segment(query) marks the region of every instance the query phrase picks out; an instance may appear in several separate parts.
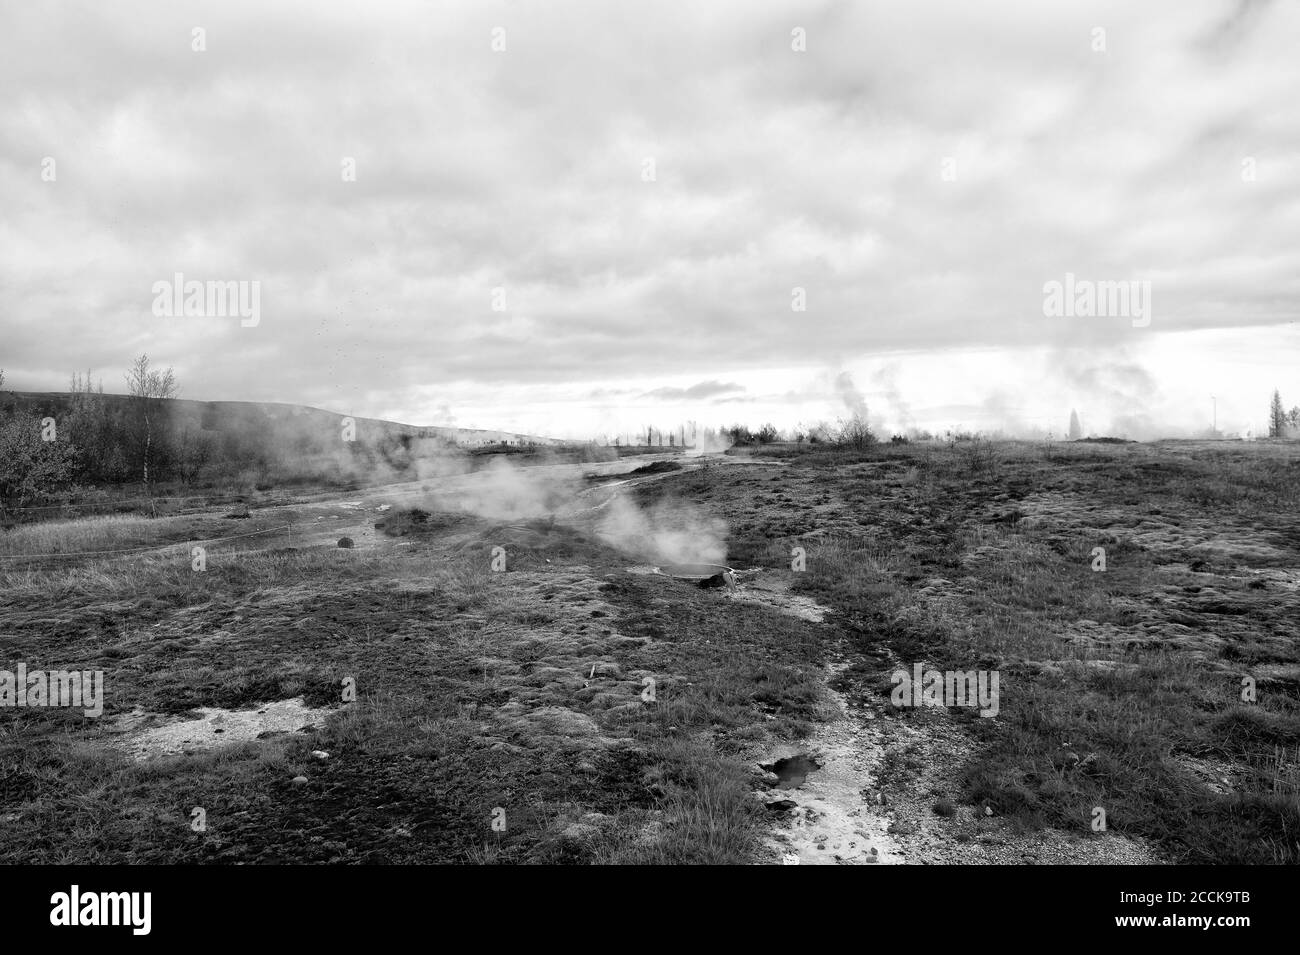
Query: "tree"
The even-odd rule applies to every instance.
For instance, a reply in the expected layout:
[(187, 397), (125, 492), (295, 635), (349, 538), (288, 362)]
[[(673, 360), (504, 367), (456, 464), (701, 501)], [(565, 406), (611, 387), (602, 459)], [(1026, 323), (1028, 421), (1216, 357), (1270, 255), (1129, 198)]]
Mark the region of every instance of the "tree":
[(27, 499), (48, 493), (70, 483), (73, 474), (76, 452), (65, 432), (55, 428), (55, 440), (46, 440), (47, 431), (41, 420), (26, 411), (17, 410), (0, 424), (0, 501), (15, 500), (20, 507)]
[(77, 480), (118, 482), (129, 478), (130, 468), (125, 443), (127, 428), (120, 408), (113, 408), (104, 396), (102, 383), (92, 384), (90, 372), (83, 377), (75, 372), (70, 381), (71, 399), (67, 419), (67, 427), (78, 453), (77, 468)]
[(187, 427), (180, 434), (177, 442), (176, 465), (181, 480), (187, 485), (192, 485), (209, 460), (214, 449), (214, 441), (209, 435), (201, 431), (196, 433)]
[(1287, 420), (1279, 390), (1275, 389), (1272, 399), (1269, 420), (1269, 438), (1285, 438), (1287, 433)]
[(1300, 406), (1294, 406), (1287, 414), (1287, 424), (1291, 432), (1300, 432)]
[(739, 424), (734, 424), (729, 428), (725, 429), (725, 433), (729, 436), (733, 445), (748, 445), (753, 443), (756, 439), (755, 435), (750, 430), (747, 425)]
[(1069, 428), (1069, 438), (1072, 440), (1079, 440), (1082, 436), (1082, 429), (1076, 411), (1072, 409), (1070, 417)]
[(148, 495), (150, 480), (150, 460), (154, 453), (153, 425), (160, 415), (162, 401), (174, 398), (178, 390), (173, 371), (169, 366), (165, 372), (152, 369), (148, 354), (142, 354), (134, 362), (125, 376), (128, 392), (138, 420), (143, 422), (143, 444), (141, 456), (143, 481)]

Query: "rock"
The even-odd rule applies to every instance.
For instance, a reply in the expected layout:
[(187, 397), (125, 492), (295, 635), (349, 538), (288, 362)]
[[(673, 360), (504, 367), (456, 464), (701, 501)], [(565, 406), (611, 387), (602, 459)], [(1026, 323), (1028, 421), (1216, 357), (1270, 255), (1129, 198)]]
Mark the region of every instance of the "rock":
[(349, 549), (354, 547), (354, 542), (352, 538), (345, 536), (338, 539), (337, 546), (341, 548)]
[(291, 781), (292, 785), (299, 786), (306, 785), (309, 781), (307, 777), (299, 775), (294, 777)]
[(327, 759), (331, 756), (328, 752), (320, 750), (316, 750), (311, 752), (312, 756), (318, 759)]
[(559, 833), (564, 841), (579, 843), (591, 841), (601, 833), (599, 827), (590, 824), (578, 823), (572, 823)]

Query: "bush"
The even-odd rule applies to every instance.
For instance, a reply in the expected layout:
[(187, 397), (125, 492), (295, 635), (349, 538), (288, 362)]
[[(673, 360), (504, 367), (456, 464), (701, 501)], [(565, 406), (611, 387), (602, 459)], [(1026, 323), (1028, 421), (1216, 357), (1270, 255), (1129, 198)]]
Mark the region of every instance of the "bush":
[(866, 418), (861, 414), (855, 413), (850, 419), (841, 422), (837, 443), (846, 446), (861, 450), (876, 443), (876, 437), (870, 428)]
[(44, 440), (45, 429), (40, 419), (24, 411), (15, 411), (0, 422), (0, 504), (11, 503), (20, 507), (25, 501), (52, 493), (71, 484), (78, 453), (65, 433), (55, 426), (56, 440)]
[(728, 428), (723, 432), (730, 437), (732, 444), (737, 446), (754, 444), (757, 440), (757, 436), (745, 425), (736, 424)]

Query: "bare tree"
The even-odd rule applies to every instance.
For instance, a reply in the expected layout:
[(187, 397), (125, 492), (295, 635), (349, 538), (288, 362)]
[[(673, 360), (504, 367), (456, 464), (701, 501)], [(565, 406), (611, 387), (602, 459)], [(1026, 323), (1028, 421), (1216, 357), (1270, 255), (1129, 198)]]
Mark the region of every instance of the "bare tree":
[(153, 369), (148, 354), (143, 354), (135, 360), (125, 376), (128, 394), (143, 422), (144, 430), (144, 442), (142, 458), (142, 471), (146, 494), (150, 494), (150, 477), (149, 468), (153, 444), (153, 421), (157, 416), (157, 408), (160, 402), (175, 397), (178, 388), (172, 368), (161, 371)]
[(847, 421), (841, 420), (837, 443), (843, 446), (850, 446), (857, 450), (862, 450), (876, 443), (876, 436), (871, 430), (866, 416), (861, 413), (855, 412)]
[(196, 433), (187, 427), (180, 434), (177, 442), (176, 455), (177, 470), (182, 481), (187, 485), (192, 485), (208, 462), (214, 450), (214, 444), (211, 438), (201, 431)]
[(130, 475), (125, 428), (127, 422), (122, 419), (120, 408), (110, 408), (103, 392), (102, 382), (93, 382), (89, 369), (84, 376), (74, 372), (70, 381), (71, 394), (67, 416), (68, 426), (78, 451), (77, 478), (81, 480), (117, 482), (128, 479)]

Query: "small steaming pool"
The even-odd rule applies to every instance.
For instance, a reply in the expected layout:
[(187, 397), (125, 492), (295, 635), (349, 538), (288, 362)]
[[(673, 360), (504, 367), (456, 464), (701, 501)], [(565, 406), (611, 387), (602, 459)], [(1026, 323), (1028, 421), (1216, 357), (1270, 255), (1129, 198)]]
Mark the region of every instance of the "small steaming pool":
[(676, 563), (657, 566), (654, 570), (655, 573), (672, 578), (697, 582), (724, 573), (730, 573), (732, 569), (724, 565), (701, 563)]

